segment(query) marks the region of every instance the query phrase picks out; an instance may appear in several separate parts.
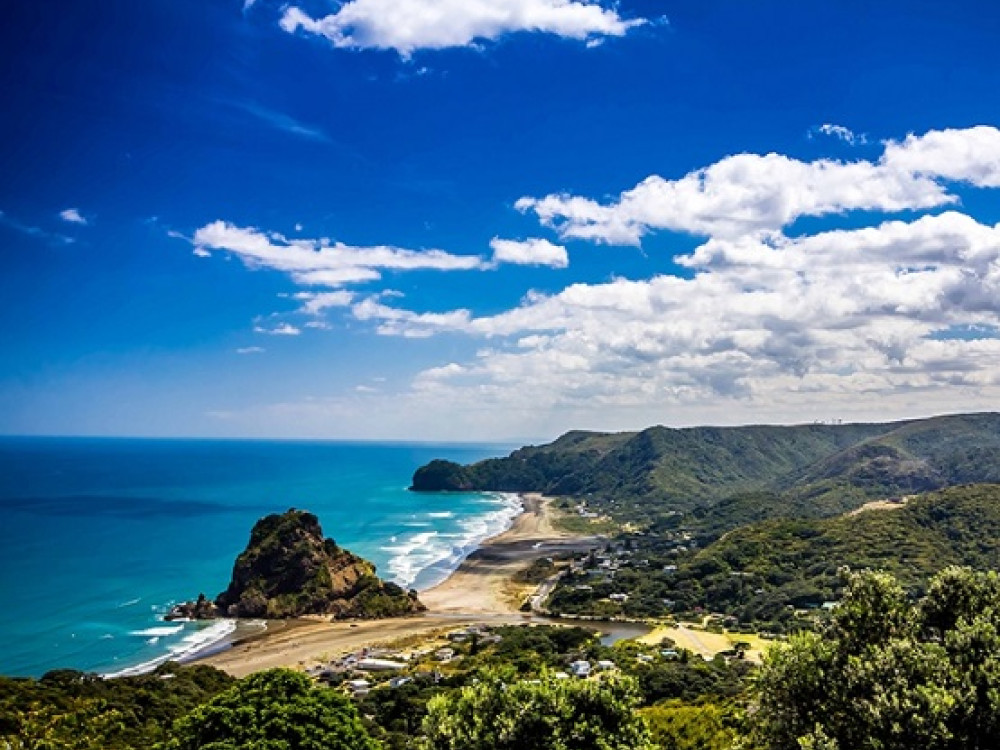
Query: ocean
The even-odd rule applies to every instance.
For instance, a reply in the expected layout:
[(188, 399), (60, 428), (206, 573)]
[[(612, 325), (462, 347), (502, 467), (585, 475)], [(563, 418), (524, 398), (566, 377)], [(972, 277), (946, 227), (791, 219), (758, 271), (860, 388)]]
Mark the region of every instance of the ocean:
[(38, 676), (54, 668), (71, 668), (108, 674), (123, 673), (196, 652), (226, 636), (235, 627), (229, 620), (210, 623), (163, 622), (162, 617), (172, 604), (204, 594), (212, 598), (227, 586), (235, 557), (245, 546), (257, 518), (293, 507), (316, 513), (326, 536), (375, 563), (381, 576), (420, 591), (442, 580), (485, 538), (506, 529), (521, 508), (516, 496), (480, 493), (413, 493), (406, 490), (414, 469), (435, 457), (467, 462), (508, 453), (512, 446), (276, 441), (167, 440), (59, 438), (0, 438), (0, 675)]

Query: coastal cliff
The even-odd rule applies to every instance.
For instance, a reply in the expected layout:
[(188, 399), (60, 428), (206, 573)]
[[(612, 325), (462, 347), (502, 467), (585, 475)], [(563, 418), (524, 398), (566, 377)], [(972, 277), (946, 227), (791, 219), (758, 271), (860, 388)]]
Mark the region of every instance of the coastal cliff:
[(335, 618), (377, 618), (410, 614), (424, 610), (415, 593), (378, 578), (373, 564), (337, 545), (333, 539), (325, 538), (316, 515), (291, 508), (283, 514), (273, 514), (259, 520), (253, 527), (248, 546), (236, 559), (229, 587), (217, 597), (213, 606), (201, 596), (197, 602), (178, 605), (170, 615), (200, 619), (212, 616), (286, 618), (304, 615), (329, 615)]

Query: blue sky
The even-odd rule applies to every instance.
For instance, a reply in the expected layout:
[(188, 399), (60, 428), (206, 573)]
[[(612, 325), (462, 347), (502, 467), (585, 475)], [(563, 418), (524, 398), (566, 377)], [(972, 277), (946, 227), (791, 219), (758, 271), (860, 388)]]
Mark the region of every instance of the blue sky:
[(989, 2), (686, 2), (550, 0), (386, 0), (318, 1), (164, 0), (128, 3), (8, 3), (0, 35), (0, 327), (0, 433), (510, 440), (550, 438), (567, 429), (895, 418), (994, 408), (1000, 394), (1000, 57), (1000, 8)]

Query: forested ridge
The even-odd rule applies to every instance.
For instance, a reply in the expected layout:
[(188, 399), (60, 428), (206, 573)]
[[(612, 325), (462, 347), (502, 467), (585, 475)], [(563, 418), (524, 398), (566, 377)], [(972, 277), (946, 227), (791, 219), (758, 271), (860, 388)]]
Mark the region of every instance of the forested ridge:
[(708, 513), (722, 502), (750, 494), (766, 493), (771, 499), (769, 515), (818, 516), (841, 514), (871, 499), (924, 492), (963, 483), (1000, 482), (1000, 414), (981, 413), (877, 424), (669, 428), (657, 426), (633, 433), (570, 432), (547, 445), (523, 447), (504, 458), (489, 459), (465, 466), (438, 459), (414, 472), (413, 490), (470, 490), (531, 491), (584, 498), (598, 510), (613, 511), (618, 518), (652, 522), (667, 511)]

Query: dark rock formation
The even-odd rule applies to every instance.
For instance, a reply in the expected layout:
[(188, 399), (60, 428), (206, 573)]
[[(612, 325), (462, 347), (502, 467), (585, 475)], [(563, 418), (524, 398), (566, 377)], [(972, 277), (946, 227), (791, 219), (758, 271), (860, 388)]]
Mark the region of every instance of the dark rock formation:
[(173, 606), (164, 619), (169, 621), (174, 620), (190, 620), (211, 619), (219, 616), (219, 612), (215, 604), (201, 593), (195, 602), (186, 602)]
[(178, 613), (192, 611), (196, 617), (211, 616), (285, 618), (311, 614), (331, 615), (336, 618), (375, 618), (405, 615), (424, 610), (414, 591), (408, 592), (396, 585), (379, 579), (373, 564), (338, 546), (333, 540), (324, 537), (316, 515), (292, 509), (283, 514), (272, 514), (258, 521), (252, 529), (248, 547), (236, 559), (229, 587), (216, 598), (212, 614), (207, 606), (181, 605), (175, 609)]

